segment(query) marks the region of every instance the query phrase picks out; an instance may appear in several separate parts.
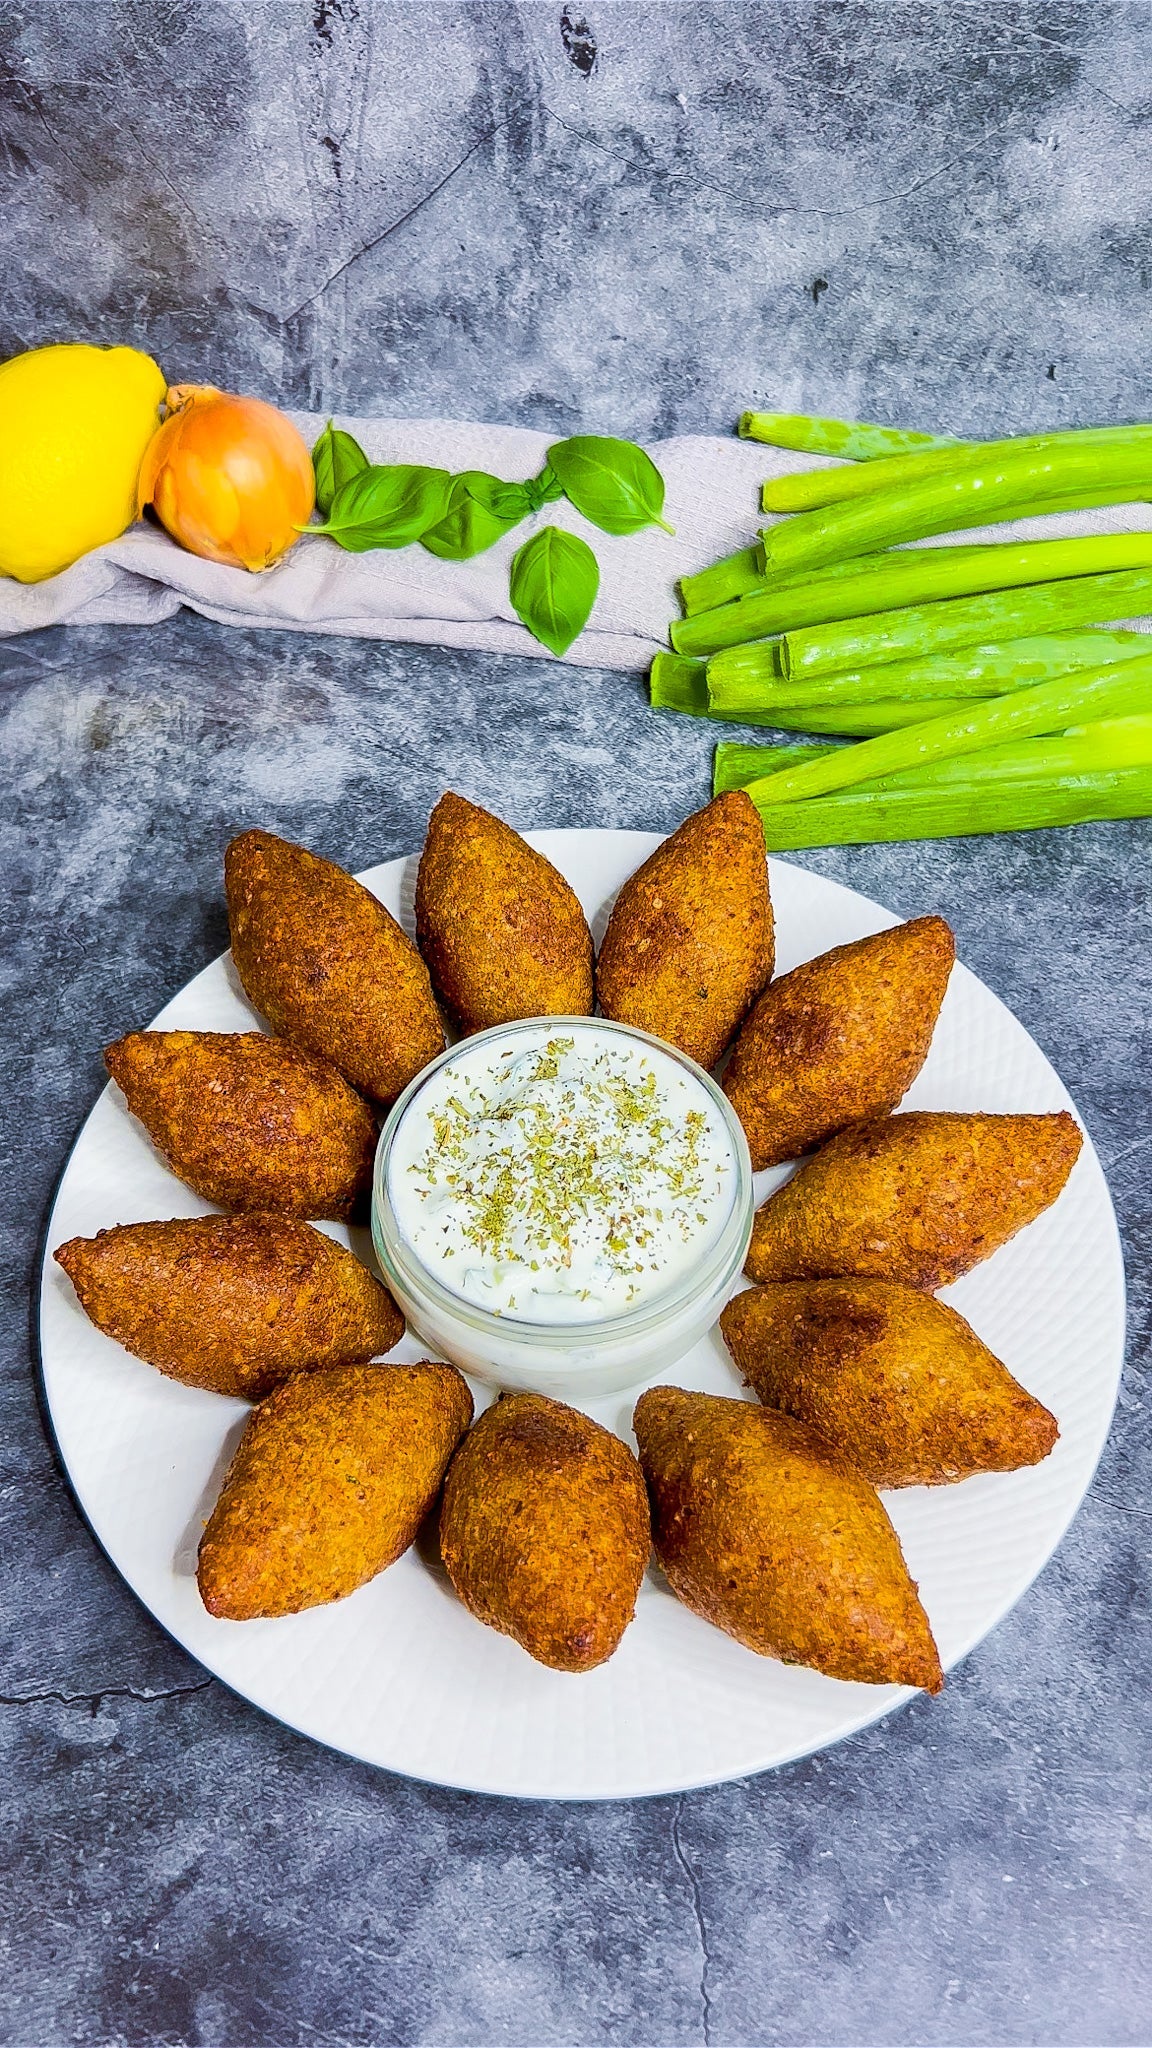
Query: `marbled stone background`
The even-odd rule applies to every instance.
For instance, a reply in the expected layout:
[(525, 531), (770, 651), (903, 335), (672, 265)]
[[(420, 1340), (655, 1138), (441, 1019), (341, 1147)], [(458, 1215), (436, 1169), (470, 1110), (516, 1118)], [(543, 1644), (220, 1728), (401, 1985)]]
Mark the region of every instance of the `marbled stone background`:
[[(218, 628), (188, 617), (154, 632), (53, 630), (1, 647), (5, 1171), (2, 1256), (0, 2038), (11, 2044), (231, 2044), (1146, 2043), (1152, 2038), (1148, 1350), (1150, 1323), (1149, 825), (806, 856), (905, 913), (944, 911), (966, 959), (1022, 1016), (1070, 1084), (1111, 1172), (1133, 1287), (1130, 1364), (1111, 1443), (1075, 1528), (1030, 1595), (931, 1702), (778, 1775), (654, 1803), (569, 1809), (477, 1799), (373, 1774), (279, 1729), (205, 1679), (139, 1610), (82, 1530), (41, 1434), (30, 1373), (27, 1297), (54, 1178), (101, 1081), (100, 1044), (152, 1012), (224, 944), (218, 860), (228, 834), (259, 820), (356, 867), (415, 847), (430, 803), (448, 782), (524, 824), (671, 825), (708, 794), (709, 730), (648, 712), (635, 682), (607, 673)], [(171, 378), (208, 378), (299, 404), (643, 433), (723, 427), (751, 399), (975, 432), (1147, 417), (1152, 12), (1144, 1), (696, 4), (386, 4), (386, 0), (0, 0), (0, 354), (55, 338), (130, 340), (155, 350)]]

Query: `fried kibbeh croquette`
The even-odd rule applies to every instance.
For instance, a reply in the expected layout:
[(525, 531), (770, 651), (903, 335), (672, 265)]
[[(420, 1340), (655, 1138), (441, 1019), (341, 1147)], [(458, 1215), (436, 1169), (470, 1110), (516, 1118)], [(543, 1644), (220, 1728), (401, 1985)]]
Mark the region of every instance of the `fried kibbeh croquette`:
[(586, 1015), (592, 1012), (594, 956), (591, 934), (575, 892), (551, 864), (500, 818), (448, 791), (432, 811), (418, 873), (415, 896), (417, 940), (439, 997), (465, 1034), (538, 1015)]
[(1059, 1434), (1055, 1417), (1023, 1388), (954, 1309), (915, 1288), (879, 1280), (850, 1279), (781, 1283), (747, 1290), (732, 1298), (720, 1317), (720, 1328), (738, 1369), (765, 1405), (810, 1425), (876, 1488), (948, 1484), (977, 1473), (1010, 1471), (1041, 1462), (1052, 1450)]
[(462, 1376), (450, 1365), (425, 1361), (418, 1364), (337, 1367), (296, 1375), (253, 1410), (200, 1543), (197, 1576), (202, 1602), (213, 1616), (239, 1621), (294, 1613), (343, 1598), (392, 1564), (409, 1547), (436, 1498), (449, 1460), (472, 1417), (472, 1397)]
[(757, 1211), (745, 1268), (757, 1282), (858, 1276), (894, 1280), (931, 1292), (952, 1282), (1002, 1246), (1057, 1200), (1081, 1149), (1082, 1135), (1071, 1114), (995, 1114), (952, 1112), (906, 1112), (851, 1128), (830, 1141)]
[(827, 951), (772, 982), (759, 997), (737, 1038), (721, 1084), (748, 1137), (754, 1171), (799, 1157), (848, 1126), (893, 1111), (924, 1064), (955, 957), (954, 937), (944, 919), (929, 915)]
[(728, 1046), (756, 996), (771, 977), (774, 960), (774, 927), (762, 828), (755, 808), (744, 791), (729, 791), (686, 820), (622, 886), (612, 911), (596, 966), (597, 995), (605, 1017), (645, 1030), (679, 1048), (707, 1069), (713, 1066)]
[(237, 1033), (151, 1030), (129, 1033), (105, 1049), (105, 1063), (132, 1110), (179, 1178), (207, 1200), (234, 1211), (270, 1211), (291, 1216), (347, 1220), (370, 1188), (378, 1127), (370, 1107), (329, 1063), (256, 1030)]
[(73, 1238), (53, 1254), (70, 1278), (84, 1311), (99, 1330), (163, 1373), (188, 1385), (257, 1402), (289, 1376), (311, 1369), (363, 1362), (389, 1352), (403, 1333), (404, 1319), (389, 1294), (351, 1253), (308, 1224), (275, 1214), (146, 1221), (102, 1230), (94, 1239)]
[(878, 1684), (897, 1683), (939, 1692), (944, 1679), (934, 1639), (891, 1522), (874, 1488), (804, 1424), (748, 1402), (661, 1386), (646, 1391), (635, 1406), (634, 1425), (650, 1496), (655, 1554), (674, 1593), (693, 1611), (757, 1653), (814, 1668), (832, 1677)]
[(348, 872), (299, 846), (263, 831), (251, 829), (232, 840), (225, 854), (225, 882), (234, 964), (246, 994), (277, 1035), (330, 1062), (352, 1085), (383, 1106), (390, 1105), (413, 1077), (443, 1049), (444, 1035), (427, 970), (417, 950), (383, 905)]
[(634, 1455), (619, 1438), (580, 1412), (543, 1395), (520, 1393), (502, 1397), (485, 1411), (456, 1454), (446, 1480), (440, 1522), (441, 1556), (463, 1605), (481, 1622), (514, 1638), (534, 1660), (558, 1670), (583, 1673), (605, 1662), (615, 1651), (631, 1619), (650, 1551), (649, 1509), (643, 1480)]

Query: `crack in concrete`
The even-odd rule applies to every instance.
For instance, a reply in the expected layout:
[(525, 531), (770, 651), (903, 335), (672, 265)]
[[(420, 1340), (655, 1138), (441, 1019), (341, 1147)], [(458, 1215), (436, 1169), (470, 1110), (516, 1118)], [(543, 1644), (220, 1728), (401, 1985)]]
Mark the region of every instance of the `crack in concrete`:
[(70, 1706), (87, 1705), (96, 1713), (105, 1699), (126, 1699), (146, 1704), (171, 1699), (187, 1697), (204, 1691), (215, 1682), (210, 1676), (192, 1685), (151, 1691), (128, 1687), (106, 1687), (91, 1691), (71, 1694), (55, 1689), (21, 1695), (0, 1694), (0, 1707), (22, 1707), (43, 1703), (57, 1703)]
[(487, 143), (491, 142), (507, 123), (503, 120), (489, 128), (441, 178), (403, 213), (349, 255), (322, 283), (290, 312), (280, 317), (282, 325), (292, 321), (325, 294), (350, 268), (396, 233), (440, 193)]
[(1121, 1163), (1132, 1155), (1148, 1148), (1152, 1143), (1152, 1133), (1135, 1140), (1125, 1146), (1109, 1160), (1102, 1161), (1105, 1171), (1110, 1173)]
[[(1011, 122), (1005, 122), (980, 135), (972, 144), (911, 185), (899, 191), (885, 193), (851, 206), (835, 207), (804, 206), (779, 200), (765, 200), (763, 209), (774, 216), (797, 215), (838, 218), (884, 208), (912, 196), (950, 171), (966, 163), (983, 148), (1012, 132)], [(668, 183), (688, 184), (694, 190), (708, 190), (727, 198), (739, 197), (737, 189), (691, 171), (654, 162), (646, 164), (613, 148), (559, 116), (546, 101), (541, 101), (542, 111), (559, 125), (593, 149), (624, 164), (635, 172), (647, 171)]]
[(1152, 1520), (1152, 1510), (1122, 1503), (1091, 1488), (1087, 1497), (1090, 1502), (1102, 1505), (1109, 1509), (1135, 1518)]
[[(273, 316), (279, 326), (286, 326), (319, 301), (344, 274), (401, 229), (436, 198), (481, 150), (509, 125), (506, 118), (491, 125), (446, 172), (401, 215), (355, 249), (319, 285), (288, 313)], [(797, 214), (837, 217), (885, 207), (911, 196), (969, 159), (981, 149), (1010, 131), (1007, 123), (975, 140), (972, 145), (903, 191), (884, 194), (855, 206), (826, 208), (793, 205), (778, 200), (769, 202), (769, 209), (774, 215)], [(538, 104), (543, 115), (591, 148), (637, 172), (647, 171), (668, 183), (689, 183), (693, 189), (710, 190), (727, 197), (736, 196), (733, 189), (706, 177), (658, 163), (645, 164), (613, 148), (557, 114), (543, 98)]]
[(708, 1986), (708, 1976), (711, 1960), (702, 1906), (699, 1881), (685, 1854), (680, 1836), (680, 1824), (687, 1795), (682, 1793), (677, 1800), (672, 1823), (671, 1838), (676, 1860), (686, 1879), (691, 1899), (701, 1953), (701, 1967), (699, 1983), (702, 2012), (703, 2040), (706, 2048), (711, 2048), (712, 2037), (711, 2030), (712, 2004)]

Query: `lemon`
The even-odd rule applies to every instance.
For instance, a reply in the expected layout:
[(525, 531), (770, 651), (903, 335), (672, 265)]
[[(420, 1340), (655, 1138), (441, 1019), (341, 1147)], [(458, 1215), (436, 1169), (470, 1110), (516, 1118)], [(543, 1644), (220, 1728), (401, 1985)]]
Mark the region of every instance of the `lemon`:
[(17, 356), (0, 367), (0, 573), (31, 583), (51, 576), (94, 547), (121, 534), (136, 516), (135, 490), (142, 456), (157, 427), (166, 384), (159, 366), (148, 356), (129, 347), (99, 348), (85, 343), (43, 347)]

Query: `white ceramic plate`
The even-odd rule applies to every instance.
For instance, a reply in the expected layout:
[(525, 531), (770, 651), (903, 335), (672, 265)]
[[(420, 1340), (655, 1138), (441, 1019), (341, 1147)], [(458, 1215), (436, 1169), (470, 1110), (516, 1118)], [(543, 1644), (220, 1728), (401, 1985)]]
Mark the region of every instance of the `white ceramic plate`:
[[(556, 1674), (471, 1618), (419, 1546), (347, 1601), (296, 1617), (238, 1624), (210, 1618), (199, 1601), (194, 1573), (198, 1537), (247, 1414), (242, 1403), (179, 1386), (131, 1356), (88, 1323), (50, 1250), (66, 1238), (122, 1222), (205, 1213), (205, 1206), (172, 1176), (111, 1087), (89, 1116), (62, 1178), (48, 1233), (41, 1296), (41, 1351), (45, 1391), (60, 1453), (80, 1505), (105, 1551), (144, 1604), (186, 1649), (238, 1693), (290, 1726), (359, 1759), (444, 1785), (515, 1796), (598, 1799), (667, 1793), (758, 1772), (836, 1742), (904, 1702), (906, 1690), (845, 1683), (757, 1657), (680, 1606), (653, 1571), (642, 1588), (635, 1620), (613, 1660), (589, 1675)], [(989, 1345), (1057, 1416), (1062, 1434), (1054, 1454), (1038, 1468), (885, 1497), (949, 1668), (964, 1656), (1020, 1598), (1062, 1537), (1092, 1477), (1113, 1411), (1124, 1342), (1123, 1270), (1113, 1211), (1098, 1159), (1088, 1142), (1064, 1192), (1050, 1212), (947, 1293)], [(956, 967), (927, 1063), (905, 1105), (989, 1111), (1043, 1111), (1074, 1107), (1052, 1067), (1018, 1022), (977, 978)], [(783, 861), (771, 862), (780, 968), (898, 921), (872, 901)], [(598, 937), (615, 890), (659, 841), (650, 834), (593, 830), (529, 834), (573, 883)], [(197, 976), (154, 1020), (162, 1028), (245, 1029), (255, 1021), (226, 956)], [(734, 1396), (743, 1388), (716, 1333), (662, 1378)], [(386, 863), (361, 878), (410, 927), (415, 860)], [(635, 1392), (590, 1404), (590, 1413), (625, 1436)], [(420, 1357), (420, 1345), (406, 1338), (395, 1355)], [(762, 1175), (763, 1190), (787, 1174)]]

